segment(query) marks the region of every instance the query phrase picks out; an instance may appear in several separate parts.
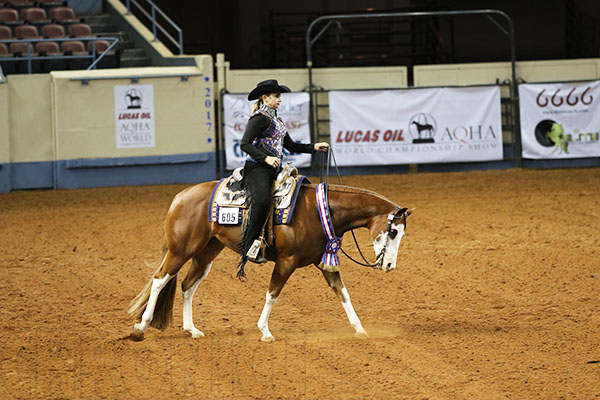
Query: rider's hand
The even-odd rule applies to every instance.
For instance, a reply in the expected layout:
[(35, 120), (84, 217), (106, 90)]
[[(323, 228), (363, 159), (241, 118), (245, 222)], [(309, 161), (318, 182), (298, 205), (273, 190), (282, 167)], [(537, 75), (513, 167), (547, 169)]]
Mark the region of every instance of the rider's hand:
[(276, 168), (280, 165), (281, 161), (279, 158), (270, 156), (267, 156), (264, 161), (266, 163), (274, 168)]
[(328, 150), (329, 148), (329, 144), (326, 142), (320, 142), (314, 144), (314, 148), (315, 150), (324, 152)]

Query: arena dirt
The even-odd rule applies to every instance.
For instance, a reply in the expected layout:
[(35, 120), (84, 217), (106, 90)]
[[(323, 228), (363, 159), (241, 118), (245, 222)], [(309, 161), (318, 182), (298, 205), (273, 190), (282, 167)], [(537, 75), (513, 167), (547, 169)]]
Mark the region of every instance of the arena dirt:
[[(216, 260), (212, 272), (197, 291), (193, 304), (195, 324), (207, 337), (194, 340), (181, 330), (181, 290), (177, 289), (174, 326), (162, 332), (150, 328), (143, 342), (127, 340), (134, 321), (125, 313), (129, 301), (141, 290), (157, 264), (161, 252), (164, 216), (173, 197), (183, 185), (16, 192), (0, 195), (0, 399), (48, 399), (299, 398), (382, 399), (600, 399), (600, 169), (545, 170), (512, 170), (503, 171), (410, 174), (344, 177), (344, 184), (372, 189), (416, 211), (408, 223), (396, 272), (384, 273), (354, 265), (342, 256), (342, 272), (356, 310), (371, 338), (355, 339), (339, 301), (315, 267), (300, 269), (291, 277), (272, 313), (269, 325), (276, 340), (273, 344), (262, 343), (256, 326), (273, 264), (248, 266), (246, 284), (235, 279), (236, 254), (226, 249)], [(373, 259), (366, 229), (358, 232), (359, 241)], [(348, 235), (344, 246), (357, 255)]]

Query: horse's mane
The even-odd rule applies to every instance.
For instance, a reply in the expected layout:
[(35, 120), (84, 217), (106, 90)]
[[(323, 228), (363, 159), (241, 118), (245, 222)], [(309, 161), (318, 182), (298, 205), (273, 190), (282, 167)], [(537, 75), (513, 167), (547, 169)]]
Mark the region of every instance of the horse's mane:
[[(350, 193), (357, 194), (363, 194), (375, 197), (385, 201), (393, 205), (395, 203), (386, 197), (375, 192), (367, 189), (348, 186), (341, 185), (329, 184), (328, 186), (328, 190), (336, 192)], [(317, 184), (307, 183), (303, 183), (301, 187), (304, 187), (316, 189)]]

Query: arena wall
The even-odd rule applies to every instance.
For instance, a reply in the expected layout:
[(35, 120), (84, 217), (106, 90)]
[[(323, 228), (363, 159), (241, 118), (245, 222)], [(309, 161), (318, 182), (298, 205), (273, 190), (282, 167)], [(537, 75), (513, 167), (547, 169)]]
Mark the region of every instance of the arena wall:
[(35, 74), (33, 75), (9, 75), (7, 79), (9, 102), (8, 113), (10, 142), (11, 184), (12, 189), (53, 188), (53, 165), (54, 157), (52, 137), (51, 91), (51, 79), (49, 74)]
[[(192, 56), (197, 67), (161, 67), (115, 70), (79, 71), (59, 71), (46, 75), (10, 75), (0, 89), (0, 191), (31, 188), (58, 188), (175, 183), (189, 183), (213, 179), (217, 177), (216, 126), (214, 92), (246, 93), (254, 87), (257, 81), (275, 77), (295, 91), (307, 90), (308, 82), (307, 69), (255, 70), (231, 70), (221, 54), (217, 56), (218, 83), (213, 80), (212, 56)], [(156, 147), (120, 149), (116, 147), (114, 86), (126, 84), (153, 84), (154, 90), (156, 121)], [(314, 68), (313, 83), (324, 90), (318, 94), (319, 104), (326, 104), (327, 91), (334, 89), (379, 89), (408, 87), (407, 67), (373, 67), (369, 68)], [(510, 63), (484, 63), (478, 64), (423, 65), (414, 67), (415, 87), (493, 84), (510, 79)], [(518, 79), (530, 82), (590, 80), (600, 78), (600, 59), (529, 61), (516, 63)], [(87, 77), (87, 84), (81, 83)]]
[(10, 190), (10, 152), (8, 110), (8, 87), (6, 83), (0, 82), (0, 193), (6, 192)]
[[(468, 85), (491, 84), (512, 80), (510, 62), (497, 62), (494, 63), (452, 64), (414, 66), (414, 86), (420, 87), (429, 86)], [(570, 60), (532, 61), (516, 62), (516, 72), (517, 80), (528, 82), (544, 82), (586, 80), (598, 79), (600, 75), (600, 59), (574, 59)]]
[[(216, 178), (214, 89), (212, 57), (198, 56), (193, 58), (198, 67), (165, 67), (111, 70), (81, 71), (58, 71), (41, 75), (10, 75), (0, 89), (0, 191), (5, 192), (14, 189), (49, 188), (74, 188), (103, 186), (178, 183), (193, 183)], [(154, 94), (155, 147), (117, 148), (115, 85), (152, 85)]]
[[(54, 85), (54, 113), (56, 157), (56, 186), (60, 188), (171, 183), (190, 183), (214, 179), (216, 175), (215, 169), (214, 118), (212, 68), (211, 62), (206, 70), (193, 67), (153, 68), (99, 71), (92, 75), (85, 71), (68, 72), (64, 71), (52, 73)], [(156, 145), (152, 147), (126, 148), (117, 148), (115, 111), (115, 85), (153, 85), (154, 99)], [(91, 76), (96, 79), (83, 83), (81, 79)], [(132, 83), (131, 77), (136, 77), (136, 83)]]

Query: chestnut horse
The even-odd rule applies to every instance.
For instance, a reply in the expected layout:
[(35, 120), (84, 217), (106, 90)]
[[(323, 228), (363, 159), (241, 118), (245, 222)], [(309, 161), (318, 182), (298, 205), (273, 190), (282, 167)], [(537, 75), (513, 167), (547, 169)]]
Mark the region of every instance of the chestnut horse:
[[(210, 196), (217, 182), (206, 182), (188, 188), (176, 195), (168, 211), (165, 222), (165, 253), (161, 264), (145, 287), (130, 304), (129, 313), (141, 321), (134, 326), (131, 338), (142, 340), (148, 325), (164, 330), (171, 322), (177, 275), (182, 266), (191, 258), (192, 264), (182, 283), (183, 305), (183, 329), (196, 338), (205, 335), (194, 326), (192, 315), (192, 298), (198, 286), (211, 270), (213, 261), (225, 246), (237, 252), (242, 233), (241, 227), (210, 222), (208, 217)], [(274, 340), (268, 326), (269, 315), (284, 285), (296, 268), (311, 265), (318, 266), (327, 242), (316, 205), (316, 184), (303, 184), (298, 196), (291, 224), (275, 226), (276, 248), (266, 251), (266, 258), (275, 263), (266, 297), (266, 301), (257, 325), (262, 334), (261, 340), (269, 342)], [(387, 271), (395, 270), (398, 249), (410, 211), (399, 207), (384, 197), (369, 190), (329, 184), (328, 199), (331, 218), (337, 237), (354, 228), (365, 227), (369, 229), (377, 257), (375, 268)], [(350, 323), (358, 336), (368, 336), (352, 305), (340, 273), (322, 270), (325, 279), (341, 301)]]

